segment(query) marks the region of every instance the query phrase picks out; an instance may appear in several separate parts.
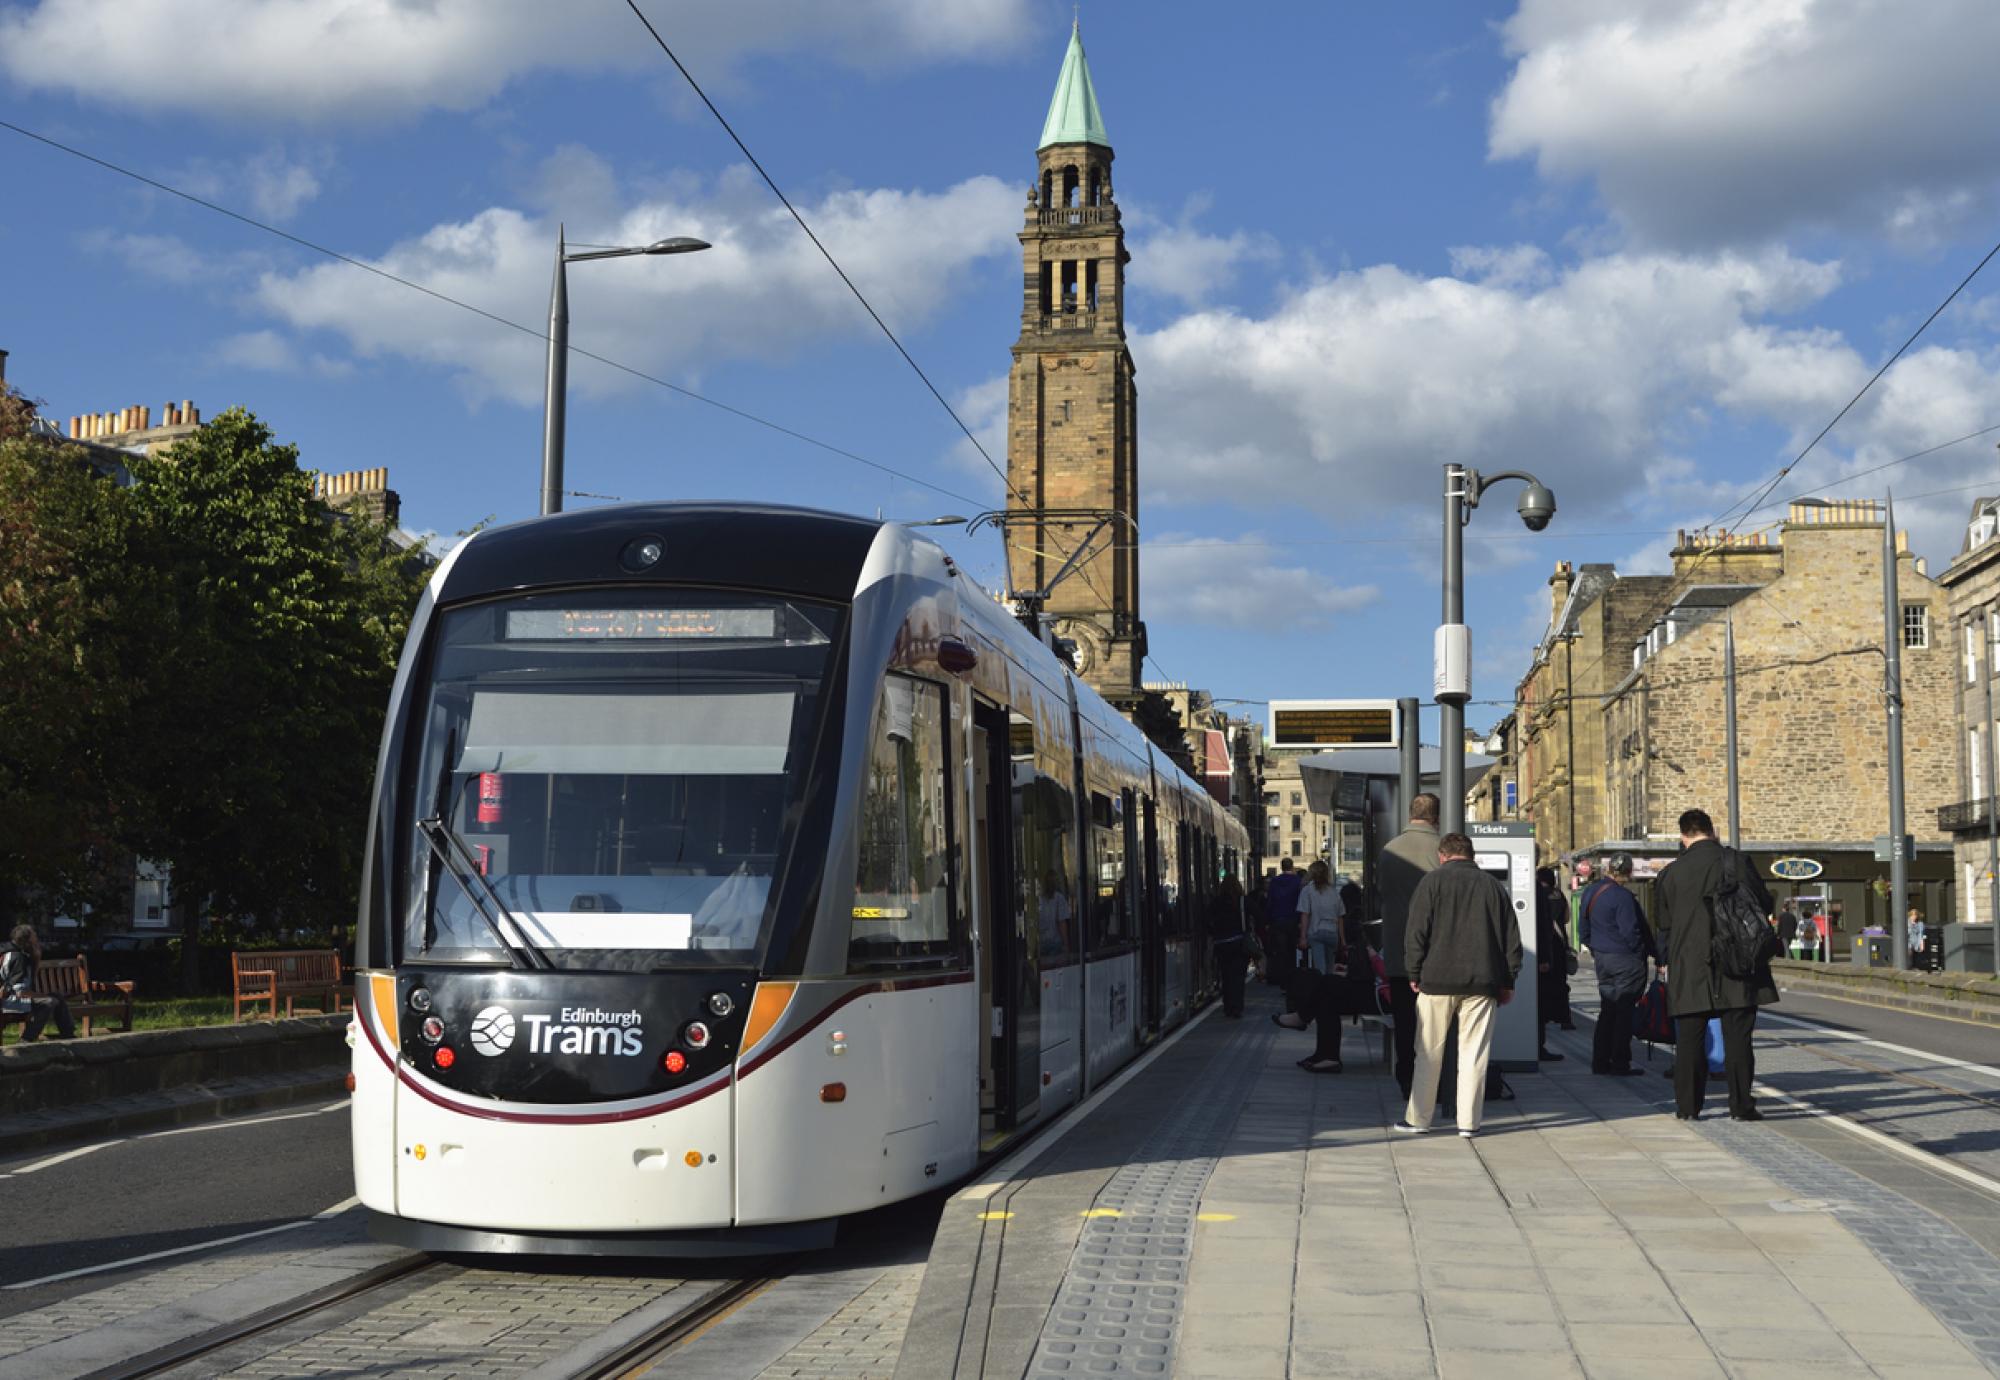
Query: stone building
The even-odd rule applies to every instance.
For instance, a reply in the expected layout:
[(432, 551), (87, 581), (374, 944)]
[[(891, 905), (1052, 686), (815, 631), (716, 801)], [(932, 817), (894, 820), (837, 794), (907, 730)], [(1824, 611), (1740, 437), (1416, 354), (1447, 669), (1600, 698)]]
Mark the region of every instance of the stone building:
[(67, 432), (69, 438), (155, 456), (176, 442), (195, 433), (201, 426), (200, 410), (190, 401), (169, 402), (162, 407), (160, 425), (154, 425), (152, 408), (144, 405), (134, 405), (102, 413), (76, 415), (69, 418)]
[(1074, 29), (1038, 145), (1038, 180), (1030, 187), (1022, 232), (1023, 290), (1019, 337), (1012, 349), (1008, 409), (1008, 579), (1016, 594), (1045, 590), (1071, 555), (1086, 552), (1073, 572), (1050, 591), (1045, 607), (1058, 636), (1073, 640), (1078, 671), (1103, 696), (1128, 714), (1140, 696), (1146, 641), (1139, 600), (1137, 433), (1135, 371), (1122, 320), (1127, 252), (1111, 179), (1113, 157), (1078, 31)]
[[(1871, 501), (1795, 501), (1774, 541), (1683, 533), (1674, 552), (1673, 596), (1650, 626), (1627, 643), (1623, 677), (1609, 688), (1601, 711), (1606, 829), (1596, 851), (1618, 847), (1670, 857), (1678, 841), (1677, 816), (1690, 805), (1707, 809), (1725, 840), (1729, 833), (1724, 697), (1725, 625), (1734, 622), (1742, 845), (1764, 870), (1779, 857), (1801, 859), (1819, 869), (1813, 877), (1773, 884), (1773, 893), (1823, 904), (1840, 931), (1887, 919), (1873, 883), (1887, 868), (1874, 860), (1874, 840), (1888, 835), (1880, 507)], [(1944, 594), (1899, 535), (1907, 822), (1918, 843), (1911, 874), (1927, 913), (1938, 918), (1951, 909), (1947, 852), (1936, 811), (1957, 798), (1950, 619)]]
[(1485, 736), (1478, 750), (1493, 761), (1468, 787), (1465, 817), (1468, 821), (1494, 822), (1515, 821), (1521, 817), (1519, 789), (1517, 715), (1509, 712)]
[(1954, 675), (1956, 786), (1952, 801), (1939, 812), (1938, 824), (1953, 840), (1953, 878), (1960, 886), (1959, 920), (1975, 924), (1993, 921), (1993, 823), (1994, 701), (2000, 690), (1990, 683), (2000, 668), (2000, 562), (2000, 498), (1981, 498), (1974, 503), (1962, 549), (1936, 581), (1946, 591), (1948, 626), (1945, 634), (1956, 648), (1957, 671)]
[[(1628, 647), (1651, 625), (1673, 580), (1664, 576), (1620, 576), (1612, 565), (1558, 563), (1549, 581), (1552, 617), (1518, 688), (1513, 718), (1511, 775), (1517, 797), (1511, 813), (1481, 816), (1532, 821), (1541, 859), (1548, 863), (1609, 835), (1605, 793), (1603, 697), (1629, 670)], [(1487, 791), (1500, 790), (1503, 804), (1507, 777), (1495, 777)]]

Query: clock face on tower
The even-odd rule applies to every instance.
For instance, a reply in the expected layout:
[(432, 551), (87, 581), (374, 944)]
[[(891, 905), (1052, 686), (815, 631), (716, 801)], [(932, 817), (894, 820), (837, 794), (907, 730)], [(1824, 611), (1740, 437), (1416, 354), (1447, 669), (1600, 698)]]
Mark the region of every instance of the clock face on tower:
[(1054, 621), (1053, 627), (1056, 637), (1071, 640), (1075, 646), (1076, 671), (1081, 676), (1087, 677), (1103, 664), (1106, 647), (1106, 639), (1101, 629), (1093, 620), (1062, 618)]

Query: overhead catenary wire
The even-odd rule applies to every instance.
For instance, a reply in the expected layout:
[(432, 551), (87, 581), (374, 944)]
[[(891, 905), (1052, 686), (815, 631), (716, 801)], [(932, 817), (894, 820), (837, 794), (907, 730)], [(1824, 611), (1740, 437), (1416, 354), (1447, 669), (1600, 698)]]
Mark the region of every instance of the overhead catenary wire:
[(1004, 470), (995, 462), (974, 433), (829, 250), (674, 51), (635, 0), (625, 0), (630, 9), (738, 149), (870, 317), (1001, 482), (1003, 491), (1025, 500), (1027, 493), (1013, 489)]
[[(0, 119), (1, 128), (325, 257), (546, 343), (546, 332), (458, 298), (173, 185), (8, 120)], [(976, 505), (985, 502), (745, 409), (678, 384), (612, 358), (572, 344), (569, 352), (765, 429), (957, 501)]]

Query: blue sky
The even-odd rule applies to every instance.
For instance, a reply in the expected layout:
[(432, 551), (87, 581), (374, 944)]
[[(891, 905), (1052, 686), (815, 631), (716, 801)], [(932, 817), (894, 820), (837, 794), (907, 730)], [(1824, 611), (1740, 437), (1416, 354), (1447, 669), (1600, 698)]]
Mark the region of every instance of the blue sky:
[[(1469, 552), (1477, 695), (1506, 700), (1547, 617), (1546, 575), (1557, 559), (1661, 570), (1673, 530), (1708, 522), (1799, 450), (1993, 242), (2000, 161), (1999, 11), (1985, 0), (1748, 0), (1211, 6), (1168, 0), (1093, 0), (1081, 16), (1133, 252), (1128, 320), (1140, 384), (1144, 604), (1158, 673), (1241, 699), (1424, 693), (1436, 606), (1437, 496), (1444, 461), (1536, 470), (1560, 496), (1557, 524), (1530, 538), (1501, 490), (1473, 522)], [(951, 491), (932, 491), (587, 362), (572, 365), (568, 483), (626, 499), (731, 496), (915, 517), (998, 504), (999, 483), (806, 243), (622, 4), (522, 1), (0, 0), (0, 116), (532, 326), (543, 321), (556, 220), (577, 240), (621, 243), (691, 233), (716, 242), (707, 255), (582, 265), (571, 272), (573, 342)], [(192, 397), (209, 413), (246, 404), (322, 470), (388, 465), (409, 525), (444, 532), (534, 511), (541, 400), (540, 343), (0, 130), (9, 195), (0, 206), (0, 338), (13, 380), (57, 415)], [(650, 0), (645, 9), (988, 447), (1004, 461), (1000, 406), (1018, 309), (1020, 209), (1073, 9), (1041, 0)], [(1980, 279), (1773, 497), (1823, 489), (1845, 475), (2000, 422), (1999, 280)], [(1973, 487), (1994, 476), (1993, 435), (1889, 470), (1920, 551), (1944, 563)], [(999, 583), (997, 539), (944, 536), (978, 576)]]

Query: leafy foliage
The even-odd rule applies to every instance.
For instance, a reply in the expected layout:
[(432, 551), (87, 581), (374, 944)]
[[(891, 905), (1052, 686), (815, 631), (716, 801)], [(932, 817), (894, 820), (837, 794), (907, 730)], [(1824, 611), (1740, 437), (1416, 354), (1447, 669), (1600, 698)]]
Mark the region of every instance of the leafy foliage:
[(142, 856), (170, 864), (185, 932), (197, 934), (204, 912), (269, 927), (337, 930), (352, 917), (375, 753), (395, 664), (425, 574), (420, 557), (396, 547), (388, 527), (358, 511), (329, 513), (289, 447), (247, 412), (232, 409), (157, 457), (132, 459), (129, 490), (98, 479), (70, 448), (20, 433), (0, 442), (0, 852), (12, 881), (78, 895), (89, 858)]

